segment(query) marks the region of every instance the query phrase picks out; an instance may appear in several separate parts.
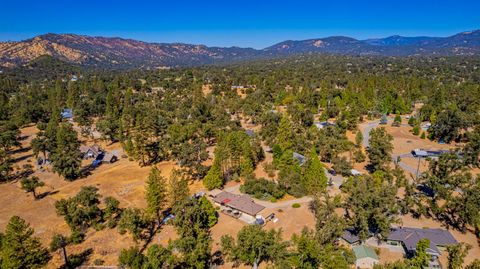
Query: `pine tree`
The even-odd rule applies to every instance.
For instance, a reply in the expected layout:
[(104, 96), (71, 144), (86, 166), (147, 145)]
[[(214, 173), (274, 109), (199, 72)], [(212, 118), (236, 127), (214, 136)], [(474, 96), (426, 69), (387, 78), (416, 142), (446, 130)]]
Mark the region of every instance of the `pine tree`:
[(50, 256), (47, 249), (42, 246), (38, 239), (32, 236), (34, 231), (24, 220), (17, 216), (13, 216), (7, 225), (4, 236), (1, 243), (1, 264), (0, 268), (41, 268), (47, 264), (51, 257)]
[(182, 175), (181, 171), (174, 169), (171, 174), (170, 179), (169, 177), (170, 196), (171, 204), (172, 202), (172, 207), (176, 205), (176, 204), (189, 196), (189, 194), (188, 181), (186, 177)]
[(161, 174), (158, 168), (154, 166), (151, 170), (146, 183), (146, 191), (147, 209), (147, 213), (151, 215), (156, 217), (160, 224), (161, 218), (161, 211), (163, 210), (166, 203), (167, 193), (167, 185), (166, 180)]
[(357, 147), (361, 147), (363, 140), (363, 135), (361, 131), (359, 129), (356, 133), (355, 138), (355, 144)]
[(67, 253), (66, 248), (69, 242), (68, 238), (60, 234), (55, 234), (52, 238), (50, 245), (50, 251), (54, 252), (60, 249), (62, 249), (62, 253), (64, 258), (66, 268), (69, 268), (69, 262)]
[(370, 134), (369, 144), (371, 149), (368, 151), (368, 155), (371, 164), (374, 170), (381, 170), (386, 169), (387, 164), (391, 161), (391, 154), (393, 150), (393, 144), (392, 146), (393, 137), (387, 133), (385, 128), (381, 127), (382, 128), (377, 128), (372, 130)]
[(203, 185), (209, 190), (222, 187), (224, 183), (222, 173), (220, 169), (218, 164), (214, 163), (207, 174), (203, 180)]
[(285, 151), (292, 148), (293, 147), (294, 135), (292, 128), (293, 128), (291, 122), (288, 117), (284, 116), (280, 121), (277, 133), (277, 143), (283, 151)]
[(318, 157), (315, 147), (312, 147), (307, 159), (304, 175), (304, 187), (306, 191), (310, 194), (318, 194), (324, 191), (327, 185), (327, 178), (325, 174), (325, 170), (323, 166)]
[(79, 149), (80, 144), (77, 137), (77, 133), (73, 129), (71, 123), (61, 123), (57, 132), (56, 137), (56, 147), (53, 151), (51, 157), (53, 165), (54, 171), (63, 176), (68, 180), (72, 180), (79, 176), (80, 172), (81, 160), (81, 153)]

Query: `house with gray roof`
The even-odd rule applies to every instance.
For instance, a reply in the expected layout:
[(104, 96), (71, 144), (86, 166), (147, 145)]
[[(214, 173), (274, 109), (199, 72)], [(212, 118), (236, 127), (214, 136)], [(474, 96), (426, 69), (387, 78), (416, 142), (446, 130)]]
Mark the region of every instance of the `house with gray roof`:
[(103, 153), (102, 148), (101, 150), (100, 146), (95, 144), (96, 145), (91, 146), (81, 145), (80, 147), (80, 151), (82, 154), (84, 159), (95, 158), (96, 158), (101, 154)]
[(443, 250), (446, 246), (453, 245), (458, 243), (456, 239), (452, 235), (449, 231), (442, 229), (425, 229), (415, 228), (402, 227), (398, 228), (393, 228), (387, 238), (387, 243), (391, 245), (402, 245), (404, 248), (408, 257), (412, 257), (415, 253), (417, 243), (422, 239), (430, 239), (430, 245), (426, 252), (434, 258), (438, 258), (441, 254), (441, 250)]
[(239, 218), (243, 217), (245, 221), (255, 223), (257, 214), (262, 211), (265, 207), (256, 203), (250, 196), (246, 195), (239, 195), (224, 191), (213, 191), (209, 194), (213, 200), (216, 205), (220, 206), (225, 213)]
[(341, 239), (347, 243), (351, 245), (357, 245), (361, 243), (360, 237), (358, 235), (354, 230), (349, 228), (350, 229), (346, 229), (340, 238)]

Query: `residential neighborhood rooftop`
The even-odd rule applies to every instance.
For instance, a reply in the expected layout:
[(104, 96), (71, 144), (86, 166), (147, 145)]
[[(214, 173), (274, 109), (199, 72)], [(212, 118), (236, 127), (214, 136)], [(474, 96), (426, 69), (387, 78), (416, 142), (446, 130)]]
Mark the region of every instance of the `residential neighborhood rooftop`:
[(376, 259), (377, 260), (379, 259), (377, 255), (373, 249), (367, 246), (363, 245), (359, 245), (357, 246), (353, 246), (352, 249), (357, 259), (368, 258)]
[(254, 216), (265, 208), (265, 207), (256, 203), (247, 195), (237, 195), (226, 191), (222, 191), (214, 196), (211, 194), (209, 194), (213, 196), (213, 200), (217, 203), (226, 205), (232, 208), (247, 214)]
[(449, 231), (442, 229), (429, 229), (412, 228), (402, 227), (392, 229), (391, 233), (387, 238), (387, 240), (400, 241), (402, 242), (407, 251), (411, 251), (412, 252), (416, 250), (416, 246), (419, 241), (426, 238), (430, 240), (430, 246), (427, 252), (439, 255), (440, 252), (437, 246), (445, 246), (459, 243), (456, 240)]

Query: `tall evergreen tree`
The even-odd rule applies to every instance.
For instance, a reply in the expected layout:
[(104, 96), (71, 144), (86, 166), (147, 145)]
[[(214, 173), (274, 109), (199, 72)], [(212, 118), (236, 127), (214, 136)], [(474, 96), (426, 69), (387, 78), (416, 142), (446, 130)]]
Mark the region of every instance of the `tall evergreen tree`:
[(1, 248), (1, 268), (17, 268), (22, 269), (37, 268), (41, 268), (45, 266), (51, 258), (47, 249), (43, 247), (37, 238), (33, 237), (34, 230), (22, 219), (17, 216), (13, 216), (8, 222), (2, 242)]
[(371, 167), (375, 170), (383, 170), (388, 168), (387, 166), (391, 160), (391, 154), (393, 150), (393, 146), (392, 143), (393, 139), (392, 135), (388, 134), (385, 128), (381, 127), (382, 128), (377, 128), (373, 129), (370, 133), (370, 137), (369, 142), (370, 149), (368, 152), (368, 156), (370, 160)]
[(188, 180), (187, 179), (182, 173), (180, 170), (174, 169), (171, 174), (169, 180), (170, 197), (171, 205), (172, 207), (179, 203), (181, 201), (189, 196)]
[(63, 176), (68, 180), (72, 180), (78, 177), (80, 173), (81, 159), (81, 153), (79, 149), (80, 143), (77, 137), (77, 134), (70, 123), (61, 123), (57, 132), (56, 137), (56, 146), (52, 153), (51, 158), (53, 165), (54, 171)]
[(313, 147), (308, 155), (306, 164), (305, 166), (304, 179), (305, 190), (310, 194), (318, 194), (324, 191), (327, 185), (327, 178), (325, 174), (325, 170), (323, 165), (318, 157), (315, 147)]
[(159, 223), (161, 222), (161, 212), (164, 208), (166, 203), (167, 197), (167, 183), (165, 178), (161, 175), (160, 171), (157, 167), (153, 166), (147, 179), (146, 184), (146, 194), (145, 194), (147, 202), (147, 213), (151, 214), (151, 215), (156, 217)]

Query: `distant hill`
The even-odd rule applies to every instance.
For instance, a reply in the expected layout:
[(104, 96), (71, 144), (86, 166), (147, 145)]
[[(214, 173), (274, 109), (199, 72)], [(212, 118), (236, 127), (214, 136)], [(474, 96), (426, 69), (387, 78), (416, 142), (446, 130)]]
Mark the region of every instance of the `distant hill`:
[(324, 38), (295, 41), (285, 41), (260, 50), (250, 48), (228, 47), (209, 47), (202, 45), (197, 45), (177, 43), (150, 43), (129, 39), (117, 38), (97, 37), (69, 34), (45, 34), (27, 40), (16, 42), (0, 42), (0, 66), (7, 67), (13, 67), (25, 65), (43, 55), (49, 55), (56, 59), (73, 64), (90, 67), (119, 69), (128, 68), (153, 68), (167, 66), (190, 66), (233, 62), (288, 55), (311, 53), (321, 53), (351, 55), (411, 56), (416, 55), (480, 55), (480, 30), (465, 32), (448, 37), (411, 37), (393, 36), (377, 39), (358, 40), (350, 37), (336, 36)]

